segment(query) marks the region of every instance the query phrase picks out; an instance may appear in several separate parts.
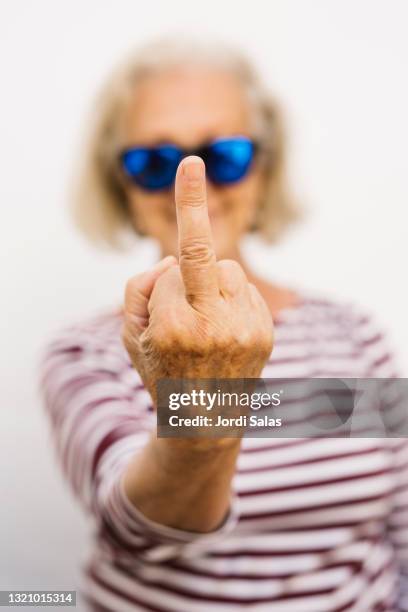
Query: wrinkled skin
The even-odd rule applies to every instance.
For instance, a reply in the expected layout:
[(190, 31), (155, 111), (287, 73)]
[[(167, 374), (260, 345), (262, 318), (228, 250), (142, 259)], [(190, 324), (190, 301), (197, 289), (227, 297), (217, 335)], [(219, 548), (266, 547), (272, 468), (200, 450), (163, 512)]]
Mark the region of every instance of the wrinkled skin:
[[(156, 383), (161, 378), (258, 378), (273, 347), (273, 327), (269, 309), (255, 286), (249, 282), (240, 264), (232, 259), (216, 260), (207, 207), (204, 164), (198, 157), (188, 157), (180, 164), (177, 175), (175, 193), (179, 241), (179, 262), (171, 256), (164, 259), (149, 272), (135, 276), (127, 284), (125, 299), (125, 318), (123, 340), (135, 367), (139, 372), (154, 401), (156, 400)], [(189, 178), (189, 169), (194, 177)]]

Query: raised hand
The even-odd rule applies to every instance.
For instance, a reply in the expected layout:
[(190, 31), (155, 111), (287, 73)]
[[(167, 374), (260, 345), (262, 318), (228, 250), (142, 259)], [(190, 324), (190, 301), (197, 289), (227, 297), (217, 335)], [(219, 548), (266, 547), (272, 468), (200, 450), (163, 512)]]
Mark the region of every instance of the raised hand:
[(205, 166), (200, 157), (191, 156), (184, 159), (179, 165), (176, 178), (175, 193), (179, 242), (179, 263), (174, 257), (167, 257), (149, 271), (134, 277), (127, 284), (125, 296), (125, 320), (122, 338), (134, 365), (155, 401), (155, 383), (161, 378), (248, 378), (259, 377), (273, 345), (273, 326), (269, 310), (255, 286), (249, 283), (241, 266), (234, 260), (216, 260), (206, 200)]

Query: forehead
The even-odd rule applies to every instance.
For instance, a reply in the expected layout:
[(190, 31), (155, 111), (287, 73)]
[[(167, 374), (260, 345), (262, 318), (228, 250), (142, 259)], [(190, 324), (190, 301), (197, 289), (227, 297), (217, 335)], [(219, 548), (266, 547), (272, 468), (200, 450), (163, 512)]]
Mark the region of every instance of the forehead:
[(249, 102), (241, 84), (235, 76), (226, 71), (194, 66), (190, 67), (168, 69), (158, 74), (143, 78), (132, 93), (126, 105), (122, 120), (123, 136), (127, 143), (136, 143), (147, 144), (169, 140), (185, 146), (213, 137), (222, 135), (245, 134), (250, 135), (252, 114)]

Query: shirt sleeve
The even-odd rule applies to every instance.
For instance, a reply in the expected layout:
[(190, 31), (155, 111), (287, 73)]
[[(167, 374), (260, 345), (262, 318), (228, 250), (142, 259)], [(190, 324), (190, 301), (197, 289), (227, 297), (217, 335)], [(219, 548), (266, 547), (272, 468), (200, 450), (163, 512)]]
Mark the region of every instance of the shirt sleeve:
[(381, 408), (384, 412), (383, 418), (388, 436), (388, 441), (393, 458), (393, 470), (395, 485), (387, 529), (389, 537), (395, 551), (396, 559), (399, 566), (398, 612), (408, 612), (408, 425), (408, 413), (406, 379), (400, 379), (400, 369), (394, 350), (388, 337), (375, 320), (369, 315), (361, 314), (358, 318), (358, 345), (364, 355), (366, 372), (364, 377), (381, 379), (379, 386), (381, 393)]
[(408, 442), (406, 438), (402, 439), (395, 438), (391, 440), (395, 459), (394, 466), (396, 477), (396, 484), (394, 494), (392, 512), (389, 519), (388, 528), (388, 533), (396, 553), (400, 571), (399, 592), (399, 612), (408, 612)]
[(40, 360), (40, 390), (51, 427), (52, 440), (60, 466), (75, 496), (85, 510), (96, 522), (100, 538), (108, 548), (126, 560), (144, 559), (152, 561), (159, 561), (175, 557), (195, 555), (207, 549), (235, 527), (238, 519), (237, 498), (233, 496), (229, 512), (222, 525), (213, 532), (204, 534), (171, 528), (148, 520), (127, 498), (123, 486), (123, 476), (127, 465), (143, 448), (156, 425), (156, 417), (151, 405), (151, 397), (145, 389), (137, 372), (133, 369), (122, 345), (98, 334), (97, 330), (74, 326), (66, 329), (45, 347)]

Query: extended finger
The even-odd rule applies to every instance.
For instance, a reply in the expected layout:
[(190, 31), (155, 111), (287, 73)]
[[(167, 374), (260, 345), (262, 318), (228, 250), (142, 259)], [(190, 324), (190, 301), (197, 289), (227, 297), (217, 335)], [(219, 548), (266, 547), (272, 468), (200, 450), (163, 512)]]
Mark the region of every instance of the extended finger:
[(210, 298), (219, 294), (217, 278), (216, 259), (207, 206), (204, 162), (198, 156), (189, 156), (182, 160), (177, 171), (175, 187), (176, 210), (179, 236), (179, 262), (187, 299), (192, 302), (200, 298)]

